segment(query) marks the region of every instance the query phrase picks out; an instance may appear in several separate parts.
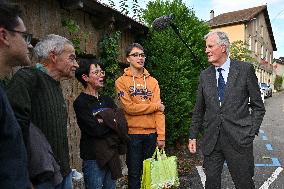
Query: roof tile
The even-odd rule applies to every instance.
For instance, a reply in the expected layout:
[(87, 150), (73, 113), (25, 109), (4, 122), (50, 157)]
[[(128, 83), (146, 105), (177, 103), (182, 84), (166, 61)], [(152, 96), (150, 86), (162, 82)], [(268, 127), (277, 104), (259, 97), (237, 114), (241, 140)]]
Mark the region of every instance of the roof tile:
[(225, 13), (217, 16), (210, 20), (209, 23), (209, 24), (212, 28), (224, 25), (228, 25), (229, 24), (243, 22), (248, 21), (253, 18), (264, 10), (266, 9), (266, 5), (262, 5), (264, 6), (261, 6), (245, 9), (232, 12)]

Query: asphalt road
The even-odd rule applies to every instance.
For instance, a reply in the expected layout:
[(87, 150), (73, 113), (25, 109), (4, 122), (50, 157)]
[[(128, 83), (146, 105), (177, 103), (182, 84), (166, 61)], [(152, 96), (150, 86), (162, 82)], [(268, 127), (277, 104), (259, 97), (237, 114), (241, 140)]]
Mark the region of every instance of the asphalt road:
[[(284, 124), (284, 91), (279, 93), (273, 94), (273, 97), (265, 99), (266, 114), (262, 123), (259, 135), (255, 138), (254, 143), (255, 169), (255, 175), (254, 177), (256, 189), (284, 189)], [(202, 189), (204, 180), (205, 179), (202, 175), (202, 167), (198, 167), (190, 176), (189, 174), (190, 189)], [(233, 189), (235, 188), (230, 175), (228, 168), (224, 165), (222, 176), (222, 189)]]

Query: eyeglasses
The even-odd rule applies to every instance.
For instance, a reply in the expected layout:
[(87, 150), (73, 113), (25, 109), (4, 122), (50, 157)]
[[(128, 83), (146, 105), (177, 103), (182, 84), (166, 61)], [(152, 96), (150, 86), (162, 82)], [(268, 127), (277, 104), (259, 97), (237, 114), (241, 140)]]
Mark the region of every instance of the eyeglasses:
[(138, 54), (140, 53), (132, 53), (134, 54), (130, 54), (127, 56), (132, 56), (136, 58), (138, 57), (145, 58), (146, 58), (145, 54), (143, 53)]
[(97, 75), (95, 76), (98, 76), (100, 74), (104, 76), (105, 76), (105, 71), (101, 70), (97, 70), (90, 73)]
[(32, 37), (33, 35), (29, 33), (25, 32), (23, 32), (15, 30), (10, 30), (6, 29), (9, 31), (14, 32), (21, 34), (23, 38), (28, 45), (31, 43)]

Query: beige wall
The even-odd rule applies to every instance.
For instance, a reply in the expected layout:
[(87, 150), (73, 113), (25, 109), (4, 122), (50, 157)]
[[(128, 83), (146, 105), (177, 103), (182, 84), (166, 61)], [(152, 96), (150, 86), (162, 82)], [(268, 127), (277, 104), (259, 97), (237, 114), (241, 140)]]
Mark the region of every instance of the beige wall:
[(245, 28), (244, 24), (240, 24), (240, 25), (227, 26), (213, 29), (210, 31), (222, 31), (227, 33), (230, 41), (231, 43), (235, 41), (240, 40), (244, 41), (245, 37)]
[(283, 64), (275, 63), (277, 64), (277, 68), (275, 70), (275, 74), (278, 75), (283, 76), (284, 78), (284, 65)]

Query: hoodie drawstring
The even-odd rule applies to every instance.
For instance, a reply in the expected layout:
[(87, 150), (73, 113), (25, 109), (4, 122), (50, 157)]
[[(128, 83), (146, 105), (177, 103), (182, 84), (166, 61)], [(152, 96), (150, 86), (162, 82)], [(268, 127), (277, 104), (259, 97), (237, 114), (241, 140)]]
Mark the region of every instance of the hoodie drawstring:
[[(146, 78), (145, 74), (143, 78), (144, 82), (144, 87), (145, 95), (147, 95), (148, 90), (147, 89), (147, 85)], [(134, 88), (134, 92), (136, 95), (136, 87), (135, 76), (132, 76), (133, 84)]]
[(134, 75), (132, 78), (134, 85), (133, 83), (134, 88), (134, 92), (136, 95), (136, 85)]
[(145, 92), (147, 95), (147, 89), (146, 76), (144, 74), (144, 86)]

